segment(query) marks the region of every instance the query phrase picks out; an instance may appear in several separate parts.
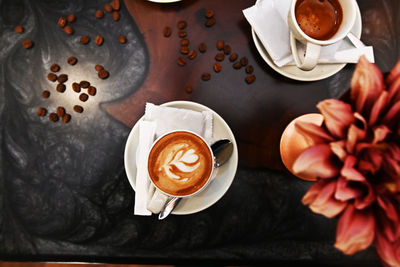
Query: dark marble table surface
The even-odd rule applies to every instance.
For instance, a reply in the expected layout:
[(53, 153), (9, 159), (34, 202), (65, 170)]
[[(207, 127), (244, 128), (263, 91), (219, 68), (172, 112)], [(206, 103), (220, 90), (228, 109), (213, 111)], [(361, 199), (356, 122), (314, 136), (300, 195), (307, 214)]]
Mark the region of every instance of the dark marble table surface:
[[(290, 80), (274, 72), (259, 56), (252, 41), (249, 26), (240, 11), (255, 1), (237, 0), (233, 1), (187, 0), (165, 6), (141, 0), (129, 0), (121, 4), (121, 20), (115, 23), (109, 13), (101, 20), (94, 18), (94, 10), (103, 8), (106, 1), (0, 0), (0, 260), (112, 262), (117, 263), (184, 263), (249, 264), (253, 263), (291, 265), (305, 264), (321, 266), (378, 266), (379, 262), (373, 247), (352, 256), (346, 256), (334, 248), (336, 221), (314, 214), (300, 202), (310, 183), (295, 178), (283, 168), (279, 156), (279, 137), (286, 124), (299, 115), (316, 110), (314, 105), (320, 100), (341, 95), (348, 87), (354, 65), (349, 65), (332, 77), (321, 81), (305, 83)], [(133, 215), (134, 193), (126, 177), (123, 160), (125, 142), (132, 126), (143, 113), (144, 102), (149, 101), (159, 104), (171, 100), (191, 100), (208, 106), (220, 114), (232, 128), (239, 145), (239, 165), (232, 187), (214, 206), (196, 214), (170, 217), (159, 222), (155, 216), (143, 217)], [(200, 26), (195, 38), (207, 40), (210, 48), (220, 35), (255, 66), (256, 82), (250, 86), (245, 83), (243, 72), (239, 75), (231, 68), (208, 83), (198, 81), (201, 71), (194, 66), (180, 73), (175, 61), (179, 51), (163, 45), (162, 27), (183, 18), (202, 25), (200, 13), (207, 8), (216, 9), (217, 25), (210, 30)], [(400, 44), (400, 3), (396, 0), (361, 0), (359, 4), (363, 21), (362, 41), (374, 46), (377, 66), (387, 72), (399, 58)], [(77, 95), (70, 89), (72, 81), (89, 80), (97, 89), (97, 94), (81, 105), (86, 109), (81, 115), (71, 109), (80, 102)], [(54, 84), (46, 80), (52, 63), (58, 63), (69, 77), (66, 93), (57, 93)], [(35, 114), (40, 105), (52, 112), (59, 106), (64, 106), (72, 116), (70, 123), (52, 122)], [(76, 13), (77, 21), (71, 24), (75, 30), (74, 35), (67, 35), (57, 25), (58, 17)], [(103, 80), (99, 79), (93, 67), (100, 63), (110, 71), (110, 78)], [(24, 49), (20, 44), (26, 37), (35, 41), (32, 49)], [(105, 43), (99, 47), (94, 44), (96, 34), (104, 35)], [(84, 33), (93, 38), (87, 46), (78, 41)], [(118, 34), (125, 34), (129, 42), (124, 45), (117, 42)], [(67, 65), (67, 59), (70, 55), (79, 58), (75, 66)], [(24, 25), (25, 33), (17, 34), (13, 30), (17, 24)], [(188, 82), (195, 87), (192, 94), (187, 94), (184, 89)], [(48, 100), (40, 97), (43, 90), (52, 91)], [(211, 67), (210, 62), (198, 60), (200, 65)], [(172, 55), (161, 61), (167, 53)]]

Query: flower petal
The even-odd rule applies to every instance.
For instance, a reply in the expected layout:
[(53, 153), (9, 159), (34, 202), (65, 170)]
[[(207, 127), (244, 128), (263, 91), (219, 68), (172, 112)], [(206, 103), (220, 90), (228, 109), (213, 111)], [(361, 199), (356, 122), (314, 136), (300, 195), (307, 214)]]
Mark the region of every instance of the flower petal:
[(354, 199), (362, 195), (362, 191), (357, 188), (349, 186), (349, 180), (343, 178), (339, 178), (337, 184), (335, 195), (335, 199), (343, 201), (347, 201), (353, 199)]
[(357, 159), (355, 156), (351, 155), (349, 155), (345, 160), (344, 164), (340, 172), (341, 175), (348, 180), (353, 181), (359, 181), (363, 182), (366, 180), (364, 176), (358, 171), (353, 167), (357, 164)]
[(330, 133), (334, 136), (344, 138), (347, 128), (350, 124), (354, 122), (354, 118), (352, 109), (350, 105), (342, 101), (335, 99), (330, 99), (319, 102), (316, 106), (324, 117), (324, 121), (326, 126)]
[(368, 181), (364, 181), (366, 182), (360, 183), (360, 185), (363, 189), (364, 193), (356, 199), (354, 203), (354, 207), (359, 210), (362, 210), (369, 206), (375, 202), (376, 198), (374, 191), (371, 185)]
[(393, 103), (398, 101), (400, 97), (399, 95), (400, 89), (400, 75), (398, 75), (393, 81), (390, 85), (388, 91), (388, 98), (389, 102)]
[(347, 155), (347, 153), (345, 147), (346, 145), (344, 140), (342, 140), (338, 141), (329, 143), (331, 149), (334, 154), (342, 161), (344, 161)]
[(305, 122), (301, 121), (297, 121), (295, 124), (296, 130), (301, 134), (307, 138), (311, 138), (313, 142), (309, 142), (312, 144), (325, 143), (334, 140), (332, 136), (331, 136), (321, 127), (313, 123)]
[(365, 56), (360, 57), (353, 75), (351, 82), (351, 91), (350, 95), (351, 99), (355, 104), (356, 110), (361, 113), (365, 115), (370, 115), (366, 113), (368, 113), (376, 100), (376, 99), (381, 93), (384, 89), (383, 77), (381, 71), (377, 67), (377, 66), (367, 60)]
[(391, 132), (391, 130), (387, 127), (385, 125), (381, 125), (373, 129), (374, 137), (373, 141), (372, 142), (373, 144), (377, 144), (377, 143), (382, 141), (386, 138), (387, 134)]
[[(367, 135), (367, 124), (365, 120), (361, 114), (355, 112), (354, 116), (357, 120), (357, 122), (353, 124), (351, 124), (348, 130), (347, 135), (347, 141), (346, 148), (349, 153), (353, 153), (357, 142), (361, 141), (365, 139)], [(360, 128), (356, 125), (362, 125), (362, 128)]]
[(400, 60), (398, 60), (398, 61), (394, 67), (392, 69), (387, 77), (386, 81), (389, 85), (390, 84), (400, 75)]
[(348, 205), (344, 212), (340, 217), (338, 221), (337, 228), (335, 247), (340, 250), (344, 253), (348, 255), (354, 254), (358, 251), (365, 249), (370, 246), (374, 239), (375, 221), (373, 214), (369, 211), (361, 211), (355, 210), (354, 205)]
[(371, 111), (368, 123), (370, 126), (375, 124), (380, 116), (382, 111), (387, 105), (389, 100), (388, 93), (387, 91), (382, 91), (382, 92), (377, 100), (373, 105)]
[(398, 117), (400, 110), (400, 100), (393, 105), (391, 107), (384, 117), (382, 121), (382, 122), (390, 127), (392, 127), (394, 123), (398, 122)]
[(383, 234), (377, 233), (376, 235), (375, 244), (376, 250), (381, 260), (384, 262), (386, 266), (395, 267), (400, 266), (400, 256), (398, 251), (400, 246), (400, 242), (399, 240), (393, 243), (392, 243), (388, 240), (387, 240)]
[(330, 178), (336, 176), (339, 172), (338, 166), (335, 162), (332, 152), (328, 144), (318, 144), (307, 149), (297, 158), (293, 165), (293, 171), (295, 175), (297, 174), (304, 175), (308, 177)]
[(341, 200), (336, 200), (333, 196), (336, 189), (336, 181), (321, 179), (313, 184), (309, 189), (302, 199), (302, 203), (305, 205), (309, 205), (309, 207), (314, 213), (321, 214), (329, 218), (334, 217), (343, 211), (347, 204), (347, 202), (339, 201)]

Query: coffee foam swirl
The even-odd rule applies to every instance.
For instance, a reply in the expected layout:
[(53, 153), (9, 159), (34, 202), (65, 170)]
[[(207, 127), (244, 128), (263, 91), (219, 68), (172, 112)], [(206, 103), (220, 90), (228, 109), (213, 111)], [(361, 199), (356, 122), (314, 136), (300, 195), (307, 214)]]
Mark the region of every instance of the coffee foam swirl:
[(173, 195), (183, 195), (190, 194), (195, 191), (206, 183), (212, 171), (212, 156), (206, 143), (198, 137), (190, 133), (184, 132), (176, 132), (165, 136), (156, 143), (150, 153), (148, 165), (150, 178), (163, 191)]

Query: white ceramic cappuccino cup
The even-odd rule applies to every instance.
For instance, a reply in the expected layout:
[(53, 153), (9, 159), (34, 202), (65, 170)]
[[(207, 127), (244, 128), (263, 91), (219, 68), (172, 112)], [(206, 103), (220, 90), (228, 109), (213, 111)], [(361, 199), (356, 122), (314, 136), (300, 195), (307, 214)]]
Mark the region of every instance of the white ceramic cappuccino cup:
[[(147, 208), (154, 213), (159, 213), (163, 209), (166, 204), (168, 200), (174, 197), (185, 198), (193, 197), (202, 191), (208, 186), (212, 179), (214, 174), (215, 166), (215, 158), (213, 154), (212, 150), (209, 144), (205, 141), (203, 137), (191, 131), (185, 130), (175, 130), (164, 134), (158, 138), (152, 145), (148, 153), (147, 166), (149, 178), (152, 184), (156, 188), (153, 194), (148, 201)], [(205, 146), (210, 154), (211, 162), (211, 169), (210, 173), (206, 179), (205, 183), (195, 191), (189, 194), (183, 195), (176, 195), (166, 192), (155, 183), (152, 181), (149, 170), (149, 156), (156, 144), (166, 136), (178, 132), (183, 132), (191, 134), (202, 140)]]
[[(324, 46), (333, 44), (342, 40), (346, 37), (354, 25), (356, 18), (357, 4), (355, 0), (337, 0), (341, 6), (343, 14), (341, 25), (335, 34), (329, 40), (321, 40), (315, 39), (307, 35), (300, 27), (297, 22), (295, 13), (296, 3), (300, 0), (292, 0), (288, 16), (288, 23), (290, 31), (290, 45), (293, 57), (297, 67), (303, 70), (312, 70), (317, 65), (319, 56), (320, 56), (321, 47)], [(306, 45), (306, 48), (304, 56), (298, 54), (296, 40), (297, 40)]]

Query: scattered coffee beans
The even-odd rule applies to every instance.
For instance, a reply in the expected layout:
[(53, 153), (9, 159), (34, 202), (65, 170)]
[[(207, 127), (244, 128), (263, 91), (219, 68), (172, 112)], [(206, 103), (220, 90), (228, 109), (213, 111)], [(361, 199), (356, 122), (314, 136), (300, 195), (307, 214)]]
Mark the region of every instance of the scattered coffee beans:
[(104, 12), (101, 10), (96, 10), (95, 13), (95, 17), (99, 19), (102, 19), (104, 16)]
[(209, 19), (213, 17), (214, 17), (215, 11), (212, 9), (207, 9), (206, 12), (205, 16), (208, 20)]
[(64, 32), (69, 35), (73, 34), (74, 32), (74, 30), (71, 26), (67, 25), (64, 27)]
[(57, 106), (56, 113), (59, 117), (63, 117), (65, 114), (65, 108), (60, 106), (58, 108)]
[(99, 64), (95, 65), (95, 70), (99, 72), (99, 71), (104, 69), (105, 68), (101, 65), (97, 65)]
[(182, 30), (186, 28), (187, 26), (187, 22), (183, 20), (181, 22), (180, 20), (177, 24), (178, 29)]
[(57, 76), (57, 75), (53, 73), (49, 73), (47, 77), (49, 81), (54, 82), (56, 81), (58, 77)]
[(72, 87), (73, 91), (77, 92), (78, 94), (81, 90), (80, 84), (79, 84), (75, 82), (73, 84), (72, 82)]
[(196, 58), (197, 54), (198, 53), (194, 50), (190, 50), (188, 54), (188, 58), (192, 60)]
[(183, 54), (188, 54), (189, 52), (189, 47), (187, 46), (181, 46), (180, 53)]
[(55, 113), (50, 113), (49, 116), (49, 120), (53, 122), (57, 122), (59, 119), (58, 115)]
[(211, 79), (211, 74), (209, 73), (204, 73), (201, 75), (201, 79), (204, 81), (207, 81)]
[(215, 57), (215, 60), (219, 61), (223, 61), (225, 57), (224, 53), (217, 53)]
[(127, 39), (125, 35), (119, 35), (118, 39), (119, 43), (124, 44), (127, 42)]
[(189, 39), (184, 38), (183, 40), (182, 38), (180, 42), (181, 46), (188, 46), (190, 43)]
[(229, 58), (230, 61), (233, 62), (237, 60), (238, 58), (238, 54), (236, 53), (232, 53)]
[(185, 91), (189, 94), (193, 92), (193, 88), (190, 86), (186, 86)]
[(67, 60), (67, 63), (71, 65), (75, 65), (77, 62), (78, 61), (76, 57), (71, 56), (71, 58), (70, 56)]
[(97, 90), (96, 89), (94, 86), (89, 86), (88, 89), (88, 94), (92, 96), (96, 95)]
[(80, 85), (81, 88), (88, 88), (90, 85), (91, 84), (87, 81), (81, 81), (79, 85)]
[(76, 16), (73, 14), (69, 14), (67, 17), (67, 21), (71, 23), (75, 22), (76, 20)]
[(242, 57), (240, 60), (240, 64), (243, 66), (246, 66), (248, 63), (248, 59), (246, 57)]
[(120, 19), (120, 13), (117, 11), (113, 11), (112, 16), (113, 20), (115, 21), (119, 21)]
[(104, 10), (109, 13), (111, 13), (113, 10), (112, 6), (110, 4), (106, 3), (104, 6)]
[(60, 66), (56, 64), (52, 64), (50, 68), (51, 71), (54, 72), (58, 72), (60, 70)]
[(62, 122), (64, 123), (68, 123), (71, 119), (71, 115), (67, 113), (63, 116), (62, 117)]
[(37, 115), (43, 117), (41, 116), (45, 116), (47, 113), (47, 112), (46, 108), (42, 107), (39, 107), (37, 111)]
[(56, 88), (57, 91), (61, 93), (65, 92), (66, 88), (65, 84), (61, 83), (59, 83)]
[(66, 26), (67, 22), (67, 21), (64, 17), (60, 17), (58, 20), (57, 25), (62, 28), (64, 28)]
[(207, 49), (207, 47), (205, 43), (200, 43), (199, 46), (199, 50), (201, 53), (205, 53)]
[(33, 45), (33, 44), (32, 40), (28, 39), (27, 39), (23, 41), (22, 44), (23, 48), (28, 49), (32, 47)]
[(86, 102), (88, 99), (88, 95), (86, 93), (82, 93), (79, 95), (79, 99), (83, 102)]
[(240, 69), (242, 66), (240, 62), (237, 62), (233, 64), (233, 68), (236, 69)]
[(254, 82), (256, 80), (256, 76), (253, 74), (248, 75), (245, 79), (246, 83), (250, 84)]
[(187, 36), (187, 32), (184, 30), (179, 30), (178, 35), (180, 38), (183, 38)]
[(215, 18), (213, 17), (208, 19), (207, 19), (205, 23), (206, 28), (207, 27), (210, 27), (214, 25), (216, 22)]
[(254, 70), (254, 69), (252, 65), (247, 65), (249, 66), (246, 66), (245, 70), (247, 74), (252, 74)]
[(50, 97), (50, 92), (48, 90), (44, 90), (42, 93), (42, 97), (46, 99)]
[(101, 46), (103, 43), (104, 39), (101, 35), (97, 35), (95, 39), (95, 41), (96, 45)]
[(177, 64), (180, 66), (184, 66), (186, 63), (186, 59), (182, 57), (179, 57), (177, 61)]
[(229, 45), (225, 45), (223, 49), (225, 55), (229, 55), (231, 52), (231, 47)]
[(218, 40), (216, 44), (217, 49), (219, 50), (223, 50), (225, 45), (223, 40)]
[(109, 72), (107, 70), (103, 69), (98, 72), (98, 77), (102, 79), (105, 79), (109, 77)]
[(117, 11), (120, 10), (120, 1), (118, 0), (113, 0), (111, 4), (111, 5), (114, 11), (115, 10)]
[(88, 44), (90, 41), (90, 37), (87, 35), (83, 35), (82, 37), (81, 35), (80, 42), (83, 44)]
[(170, 27), (166, 26), (163, 31), (164, 38), (165, 37), (170, 37), (172, 33), (172, 29)]
[(82, 106), (78, 105), (74, 105), (73, 110), (78, 113), (82, 113), (84, 110)]
[(24, 31), (24, 30), (23, 26), (19, 25), (18, 25), (14, 28), (14, 32), (19, 33), (23, 33)]
[(216, 62), (213, 67), (214, 71), (217, 73), (221, 71), (222, 69), (222, 65), (218, 62)]
[(58, 82), (61, 83), (65, 83), (68, 79), (68, 75), (64, 74), (60, 74), (57, 79)]

